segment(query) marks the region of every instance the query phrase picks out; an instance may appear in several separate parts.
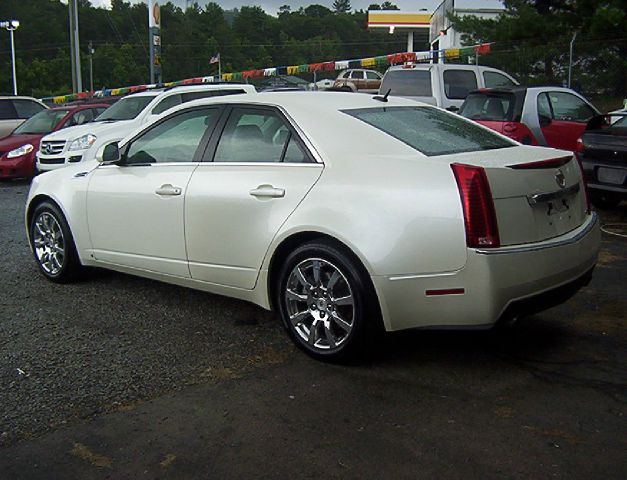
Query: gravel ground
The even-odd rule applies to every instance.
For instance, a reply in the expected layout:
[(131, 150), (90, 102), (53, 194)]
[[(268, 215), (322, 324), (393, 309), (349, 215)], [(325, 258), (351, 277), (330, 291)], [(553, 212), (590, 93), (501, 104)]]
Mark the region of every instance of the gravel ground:
[(70, 285), (56, 285), (44, 279), (39, 273), (28, 246), (23, 225), (24, 207), (29, 185), (23, 182), (0, 183), (0, 265), (0, 445), (39, 434), (70, 419), (108, 411), (188, 385), (248, 371), (257, 366), (280, 361), (295, 351), (273, 315), (251, 304), (112, 272), (96, 270), (83, 282)]
[[(379, 352), (366, 364), (346, 367), (317, 363), (294, 349), (273, 315), (246, 303), (115, 273), (98, 271), (86, 282), (64, 286), (49, 283), (39, 274), (26, 243), (22, 219), (27, 183), (0, 183), (0, 433), (0, 479), (97, 478), (109, 479), (164, 478), (454, 478), (543, 478), (623, 480), (627, 477), (627, 241), (604, 234), (602, 249), (592, 283), (566, 304), (526, 319), (509, 329), (486, 332), (402, 332), (384, 337)], [(627, 222), (627, 203), (613, 213), (602, 213), (604, 223)]]

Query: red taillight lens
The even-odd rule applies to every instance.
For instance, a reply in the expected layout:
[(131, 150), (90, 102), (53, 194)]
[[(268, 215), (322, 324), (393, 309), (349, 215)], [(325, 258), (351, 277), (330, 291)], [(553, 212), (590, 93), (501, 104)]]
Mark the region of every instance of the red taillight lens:
[(591, 209), (591, 208), (589, 196), (588, 192), (586, 179), (584, 171), (583, 166), (579, 157), (577, 156), (576, 155), (577, 162), (580, 172), (586, 205), (586, 213), (590, 215)]
[(575, 152), (579, 153), (583, 153), (585, 149), (585, 146), (583, 141), (582, 138), (578, 138), (576, 142)]
[(473, 248), (500, 247), (500, 242), (494, 205), (488, 180), (484, 169), (480, 167), (455, 163), (451, 165), (455, 177), (457, 182), (464, 213), (465, 226), (467, 246)]

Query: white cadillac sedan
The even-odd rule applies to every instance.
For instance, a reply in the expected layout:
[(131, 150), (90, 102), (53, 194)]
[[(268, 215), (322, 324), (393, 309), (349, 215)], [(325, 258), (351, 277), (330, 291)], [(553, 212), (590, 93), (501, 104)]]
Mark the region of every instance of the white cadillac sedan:
[(185, 104), (98, 153), (98, 162), (82, 163), (34, 178), (25, 212), (29, 239), (41, 272), (53, 282), (73, 281), (85, 266), (102, 267), (250, 301), (277, 311), (294, 342), (314, 357), (340, 359), (367, 351), (378, 332), (416, 328), (482, 328), (560, 303), (589, 281), (601, 245), (597, 217), (590, 211), (579, 165), (571, 153), (545, 148), (524, 146), (454, 114), (409, 100), (340, 93), (286, 92), (205, 99)]

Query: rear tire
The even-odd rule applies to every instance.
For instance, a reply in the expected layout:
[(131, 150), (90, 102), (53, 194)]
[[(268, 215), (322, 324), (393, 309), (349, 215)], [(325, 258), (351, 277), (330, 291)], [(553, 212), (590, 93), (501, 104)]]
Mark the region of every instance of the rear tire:
[(43, 202), (36, 207), (31, 218), (31, 222), (29, 227), (31, 247), (41, 273), (48, 279), (57, 283), (67, 283), (77, 280), (85, 270), (80, 262), (69, 226), (63, 214), (57, 206), (50, 202)]
[(610, 192), (596, 192), (591, 194), (591, 203), (596, 207), (600, 209), (612, 209), (617, 207), (620, 203), (622, 199), (620, 195)]
[(283, 264), (278, 278), (277, 303), (283, 323), (291, 338), (298, 347), (316, 359), (332, 361), (347, 361), (362, 357), (370, 348), (381, 324), (378, 301), (366, 273), (350, 253), (331, 242), (320, 240), (304, 244), (291, 253)]

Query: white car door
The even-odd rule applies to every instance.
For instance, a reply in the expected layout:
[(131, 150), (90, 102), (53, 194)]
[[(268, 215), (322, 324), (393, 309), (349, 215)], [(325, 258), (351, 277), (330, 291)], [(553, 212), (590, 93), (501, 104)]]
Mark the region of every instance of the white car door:
[(188, 187), (185, 210), (185, 224), (189, 265), (192, 278), (212, 283), (246, 289), (254, 288), (262, 262), (272, 240), (280, 228), (321, 175), (324, 165), (316, 162), (295, 130), (278, 110), (270, 107), (237, 106), (228, 109), (209, 146), (205, 158), (194, 173)]
[(89, 181), (87, 199), (87, 214), (94, 259), (113, 264), (183, 277), (190, 277), (187, 262), (184, 225), (184, 199), (189, 180), (197, 165), (222, 111), (221, 107), (197, 107), (170, 115), (141, 133), (122, 148), (122, 160), (116, 165), (102, 165), (93, 172)]

